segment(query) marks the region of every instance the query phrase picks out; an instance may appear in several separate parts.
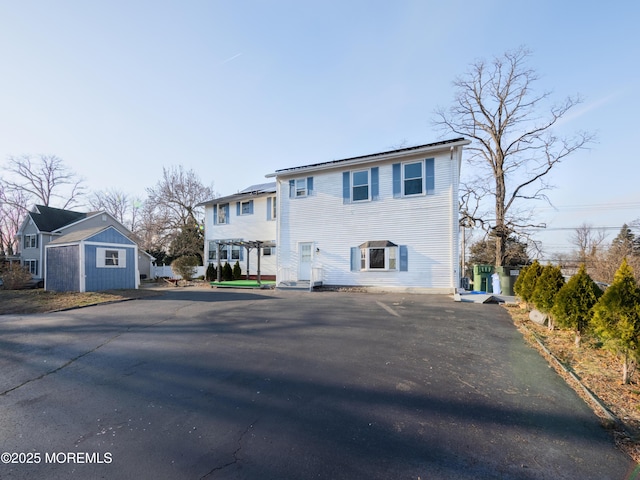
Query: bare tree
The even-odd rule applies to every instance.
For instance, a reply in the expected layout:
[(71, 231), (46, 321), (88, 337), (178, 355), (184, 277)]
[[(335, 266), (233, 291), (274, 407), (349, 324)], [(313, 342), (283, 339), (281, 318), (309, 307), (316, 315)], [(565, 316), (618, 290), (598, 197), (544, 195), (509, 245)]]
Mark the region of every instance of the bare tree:
[[(545, 180), (554, 167), (575, 151), (585, 147), (595, 138), (588, 132), (579, 132), (574, 138), (559, 138), (551, 130), (567, 112), (581, 102), (580, 97), (569, 97), (559, 105), (549, 107), (544, 119), (539, 113), (550, 96), (550, 92), (536, 93), (532, 85), (539, 79), (534, 71), (525, 66), (531, 52), (521, 47), (512, 52), (508, 52), (488, 63), (482, 59), (472, 64), (468, 73), (452, 82), (457, 90), (453, 106), (447, 110), (440, 108), (436, 110), (434, 123), (445, 131), (468, 137), (473, 141), (467, 150), (470, 155), (467, 161), (477, 175), (469, 182), (463, 185), (463, 215), (497, 236), (495, 259), (496, 265), (503, 265), (505, 258), (505, 242), (513, 233), (521, 235), (523, 227), (540, 226), (531, 223), (531, 209), (522, 207), (522, 200), (548, 200), (544, 192), (552, 187)], [(474, 198), (480, 202), (485, 196), (493, 199), (493, 211), (465, 210), (464, 206), (475, 206)]]
[(28, 212), (29, 200), (26, 194), (21, 191), (8, 191), (0, 181), (0, 255), (14, 255), (17, 251), (17, 247), (15, 237)]
[(40, 155), (36, 157), (29, 155), (16, 156), (9, 157), (6, 169), (8, 176), (4, 178), (5, 188), (10, 191), (21, 191), (33, 198), (33, 202), (40, 202), (46, 206), (53, 206), (54, 203), (62, 208), (67, 208), (75, 204), (83, 193), (83, 181), (64, 164), (63, 160), (54, 155)]
[(89, 196), (88, 201), (91, 208), (102, 211), (103, 210), (109, 213), (121, 223), (133, 231), (136, 229), (139, 216), (139, 211), (143, 203), (141, 199), (130, 195), (117, 189), (109, 189), (102, 191), (94, 192)]
[[(153, 249), (161, 249), (166, 252), (170, 244), (182, 231), (194, 227), (198, 229), (203, 228), (203, 221), (204, 209), (197, 205), (215, 197), (213, 187), (204, 185), (193, 170), (185, 171), (182, 166), (177, 167), (163, 168), (163, 178), (152, 188), (147, 188), (148, 197), (141, 215), (140, 226), (144, 225), (146, 239), (143, 244), (154, 245)], [(203, 246), (196, 249), (203, 256)]]
[(593, 262), (604, 245), (606, 234), (602, 229), (597, 230), (591, 225), (587, 223), (584, 223), (575, 229), (569, 240), (571, 244), (576, 247), (575, 258), (577, 262), (586, 266)]

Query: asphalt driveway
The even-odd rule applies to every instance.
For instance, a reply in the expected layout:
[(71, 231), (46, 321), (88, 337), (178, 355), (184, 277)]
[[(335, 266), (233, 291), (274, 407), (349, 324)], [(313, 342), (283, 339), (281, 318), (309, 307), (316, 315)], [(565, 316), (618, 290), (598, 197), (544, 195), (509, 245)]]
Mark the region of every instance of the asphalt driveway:
[(0, 478), (23, 479), (123, 478), (154, 479), (492, 479), (631, 479), (634, 463), (616, 448), (594, 414), (533, 349), (527, 346), (500, 306), (455, 303), (445, 296), (386, 294), (227, 291), (174, 289), (159, 297), (44, 315), (0, 317), (0, 453)]

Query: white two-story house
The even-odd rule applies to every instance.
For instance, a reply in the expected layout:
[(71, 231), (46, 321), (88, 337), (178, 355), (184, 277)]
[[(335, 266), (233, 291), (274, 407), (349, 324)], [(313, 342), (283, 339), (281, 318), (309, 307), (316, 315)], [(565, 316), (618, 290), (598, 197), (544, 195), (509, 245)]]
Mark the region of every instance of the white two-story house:
[(210, 200), (197, 206), (205, 206), (205, 263), (219, 265), (239, 263), (244, 275), (256, 276), (259, 262), (261, 279), (276, 279), (276, 228), (277, 214), (276, 183), (272, 182), (258, 185), (253, 185), (235, 194)]
[(357, 157), (278, 170), (266, 176), (276, 179), (277, 187), (274, 215), (277, 221), (277, 283), (304, 283), (347, 286), (361, 286), (438, 293), (452, 293), (459, 285), (459, 220), (458, 187), (463, 147), (471, 142), (463, 138)]

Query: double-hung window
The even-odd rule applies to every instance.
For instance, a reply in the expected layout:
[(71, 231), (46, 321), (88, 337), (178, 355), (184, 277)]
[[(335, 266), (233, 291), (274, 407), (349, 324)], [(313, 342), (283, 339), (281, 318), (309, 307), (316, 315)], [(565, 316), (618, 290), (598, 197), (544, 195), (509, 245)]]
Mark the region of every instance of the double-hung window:
[(403, 164), (403, 192), (405, 196), (423, 194), (423, 162), (414, 162), (412, 163), (407, 163)]
[(422, 195), (430, 195), (435, 193), (435, 163), (433, 157), (428, 159), (395, 164), (392, 166), (393, 180), (393, 196), (397, 198), (400, 197), (406, 197)]
[(227, 203), (225, 204), (219, 204), (214, 207), (214, 224), (228, 224), (229, 214), (229, 204)]
[(343, 172), (343, 203), (350, 203), (370, 201), (378, 199), (379, 191), (379, 167), (372, 167), (374, 168), (361, 170), (347, 171)]
[(289, 198), (299, 198), (306, 197), (311, 195), (313, 190), (313, 177), (308, 177), (304, 178), (293, 179), (289, 181)]
[(28, 260), (24, 260), (23, 264), (29, 271), (29, 273), (35, 276), (38, 276), (38, 260), (30, 259), (26, 259)]
[(37, 248), (38, 246), (38, 235), (36, 234), (27, 234), (25, 235), (24, 236), (24, 248)]

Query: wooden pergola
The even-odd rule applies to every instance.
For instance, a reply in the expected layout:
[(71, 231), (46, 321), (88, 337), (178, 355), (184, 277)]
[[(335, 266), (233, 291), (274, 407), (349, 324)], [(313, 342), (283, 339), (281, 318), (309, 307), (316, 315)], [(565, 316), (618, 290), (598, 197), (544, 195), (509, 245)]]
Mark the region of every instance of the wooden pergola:
[(250, 277), (250, 251), (255, 248), (257, 251), (257, 283), (261, 284), (261, 277), (260, 264), (262, 253), (261, 249), (264, 247), (275, 247), (275, 243), (272, 241), (250, 240), (252, 241), (238, 240), (215, 240), (217, 255), (216, 253), (217, 262), (217, 282), (221, 282), (221, 246), (238, 246), (243, 247), (247, 250), (246, 261), (246, 276), (248, 281)]

